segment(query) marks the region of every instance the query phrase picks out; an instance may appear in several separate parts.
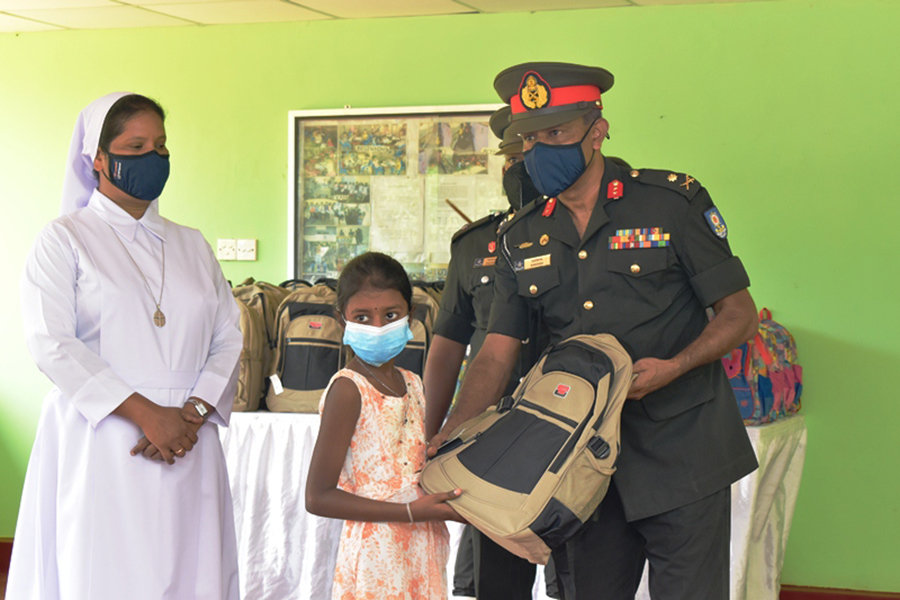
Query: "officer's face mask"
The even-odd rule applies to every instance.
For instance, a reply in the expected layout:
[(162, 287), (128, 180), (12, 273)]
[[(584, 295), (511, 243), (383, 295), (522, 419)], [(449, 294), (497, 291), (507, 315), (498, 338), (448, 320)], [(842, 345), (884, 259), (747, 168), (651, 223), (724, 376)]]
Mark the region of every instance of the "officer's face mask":
[(408, 324), (410, 318), (406, 317), (380, 327), (371, 326), (345, 320), (343, 343), (350, 346), (354, 353), (367, 364), (377, 367), (389, 361), (401, 353), (408, 341), (414, 338)]
[(126, 155), (107, 153), (109, 160), (109, 180), (114, 186), (133, 197), (147, 201), (151, 201), (159, 197), (163, 190), (170, 172), (169, 155), (160, 155), (157, 151), (153, 150), (139, 155)]
[(509, 167), (503, 177), (503, 185), (504, 191), (511, 206), (514, 210), (518, 210), (524, 205), (530, 202), (541, 195), (529, 176), (524, 162), (518, 162)]
[(549, 197), (555, 197), (573, 185), (584, 172), (587, 167), (581, 145), (593, 128), (593, 122), (581, 139), (575, 143), (560, 145), (552, 145), (541, 142), (535, 143), (533, 147), (524, 153), (524, 163), (529, 176), (540, 193)]

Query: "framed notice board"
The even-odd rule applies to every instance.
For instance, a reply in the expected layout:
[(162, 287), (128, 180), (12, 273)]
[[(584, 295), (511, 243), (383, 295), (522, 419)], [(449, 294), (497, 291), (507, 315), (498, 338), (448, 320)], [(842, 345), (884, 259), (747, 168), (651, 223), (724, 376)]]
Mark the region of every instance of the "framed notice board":
[(503, 156), (495, 156), (499, 143), (488, 126), (489, 117), (501, 104), (301, 111), (289, 112), (289, 276), (314, 281), (322, 277), (335, 278), (346, 261), (367, 250), (382, 251), (399, 259), (413, 279), (437, 280), (445, 278), (452, 234), (466, 223), (461, 213), (473, 221), (495, 210), (507, 210), (508, 204), (502, 189)]

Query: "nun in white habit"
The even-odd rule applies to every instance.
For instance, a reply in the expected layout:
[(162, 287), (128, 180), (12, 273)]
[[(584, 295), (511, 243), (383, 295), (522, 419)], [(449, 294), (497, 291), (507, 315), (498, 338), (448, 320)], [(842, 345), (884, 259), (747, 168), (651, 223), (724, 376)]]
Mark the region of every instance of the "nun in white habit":
[(211, 249), (200, 232), (160, 217), (157, 202), (169, 172), (162, 108), (143, 96), (119, 93), (99, 98), (79, 115), (67, 164), (61, 216), (44, 227), (29, 254), (22, 281), (23, 322), (30, 354), (55, 386), (45, 399), (23, 490), (6, 595), (9, 599), (143, 600), (238, 599), (238, 571), (232, 505), (218, 427), (228, 425), (242, 340), (237, 306)]

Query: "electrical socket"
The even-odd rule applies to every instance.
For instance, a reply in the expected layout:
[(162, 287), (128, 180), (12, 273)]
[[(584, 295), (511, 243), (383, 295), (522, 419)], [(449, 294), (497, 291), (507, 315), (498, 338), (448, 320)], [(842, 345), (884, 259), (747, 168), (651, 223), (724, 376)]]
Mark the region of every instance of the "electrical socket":
[(237, 260), (242, 261), (256, 261), (257, 239), (237, 239), (236, 248)]
[(217, 251), (216, 255), (218, 260), (237, 260), (237, 248), (235, 239), (217, 239)]

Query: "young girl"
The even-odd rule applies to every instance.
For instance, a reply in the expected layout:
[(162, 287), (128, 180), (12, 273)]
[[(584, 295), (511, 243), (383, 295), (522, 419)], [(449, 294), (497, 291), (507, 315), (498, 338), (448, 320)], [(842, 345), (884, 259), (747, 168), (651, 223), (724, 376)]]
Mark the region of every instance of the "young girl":
[(338, 281), (336, 314), (344, 329), (344, 342), (352, 348), (356, 357), (332, 378), (320, 404), (321, 424), (310, 467), (306, 491), (306, 509), (313, 514), (345, 520), (338, 555), (332, 595), (332, 600), (410, 600), (447, 598), (446, 565), (448, 554), (448, 534), (442, 520), (460, 518), (445, 501), (460, 495), (460, 490), (427, 496), (416, 484), (425, 458), (424, 397), (421, 379), (413, 373), (394, 367), (394, 360), (411, 337), (408, 324), (413, 289), (406, 273), (396, 259), (371, 251), (356, 257), (344, 267)]

